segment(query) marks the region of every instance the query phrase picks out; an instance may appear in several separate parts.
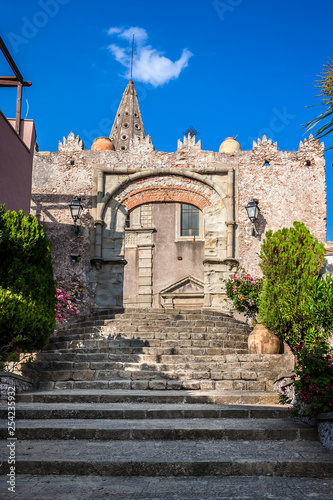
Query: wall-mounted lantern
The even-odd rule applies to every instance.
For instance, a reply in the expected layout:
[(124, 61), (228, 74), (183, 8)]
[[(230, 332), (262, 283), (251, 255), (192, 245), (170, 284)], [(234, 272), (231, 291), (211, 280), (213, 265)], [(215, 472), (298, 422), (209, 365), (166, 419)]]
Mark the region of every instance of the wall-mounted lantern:
[(245, 208), (246, 208), (247, 212), (249, 218), (252, 223), (252, 236), (255, 236), (255, 223), (258, 218), (260, 210), (258, 206), (257, 201), (252, 198)]
[(77, 226), (77, 220), (79, 219), (83, 209), (83, 207), (81, 204), (81, 200), (82, 199), (77, 196), (75, 196), (69, 205), (69, 206), (74, 223), (74, 231), (76, 235), (79, 234), (79, 226)]

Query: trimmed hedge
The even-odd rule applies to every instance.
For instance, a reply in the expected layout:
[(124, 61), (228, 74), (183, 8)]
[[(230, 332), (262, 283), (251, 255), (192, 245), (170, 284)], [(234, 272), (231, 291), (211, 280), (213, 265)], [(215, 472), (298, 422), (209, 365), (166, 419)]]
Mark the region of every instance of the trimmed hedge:
[(270, 231), (266, 233), (259, 257), (261, 258), (260, 266), (264, 275), (263, 287), (259, 299), (259, 318), (262, 323), (281, 339), (286, 341), (293, 348), (303, 340), (311, 328), (317, 321), (309, 307), (310, 299), (313, 295), (314, 280), (317, 276), (324, 262), (325, 249), (324, 244), (319, 242), (310, 232), (303, 223), (295, 221), (292, 228), (284, 228), (275, 232)]
[(0, 347), (3, 348), (20, 337), (20, 341), (15, 343), (18, 348), (32, 351), (44, 347), (55, 327), (55, 288), (51, 261), (50, 244), (47, 239), (43, 228), (32, 214), (25, 216), (23, 212), (5, 211), (3, 204), (0, 208)]

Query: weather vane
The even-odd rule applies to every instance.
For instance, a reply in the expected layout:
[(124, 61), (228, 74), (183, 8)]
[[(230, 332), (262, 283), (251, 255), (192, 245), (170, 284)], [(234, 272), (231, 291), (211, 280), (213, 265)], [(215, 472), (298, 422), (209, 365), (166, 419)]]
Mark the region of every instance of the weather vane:
[(132, 46), (131, 64), (131, 74), (130, 79), (132, 80), (133, 64), (134, 47), (134, 39), (135, 33), (133, 33)]
[(201, 132), (198, 132), (191, 124), (190, 127), (184, 132), (182, 133), (187, 137), (189, 133), (191, 138), (196, 136), (201, 134), (199, 133)]

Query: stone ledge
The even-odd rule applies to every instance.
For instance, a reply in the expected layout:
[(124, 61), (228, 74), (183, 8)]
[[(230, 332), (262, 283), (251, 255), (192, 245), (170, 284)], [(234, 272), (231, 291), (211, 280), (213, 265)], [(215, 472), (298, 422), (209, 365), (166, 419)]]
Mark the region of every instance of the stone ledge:
[(328, 449), (333, 452), (333, 412), (329, 412), (325, 413), (321, 413), (317, 416), (318, 438), (321, 443)]
[(14, 387), (16, 393), (19, 393), (32, 390), (34, 386), (34, 382), (30, 379), (22, 376), (18, 374), (10, 372), (0, 372), (0, 402), (7, 401), (7, 392), (9, 387)]

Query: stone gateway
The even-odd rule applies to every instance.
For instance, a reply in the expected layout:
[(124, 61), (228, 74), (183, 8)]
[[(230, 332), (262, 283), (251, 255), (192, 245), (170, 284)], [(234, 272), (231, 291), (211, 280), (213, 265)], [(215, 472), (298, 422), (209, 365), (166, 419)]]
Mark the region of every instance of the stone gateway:
[[(84, 149), (83, 141), (72, 133), (59, 144), (58, 152), (35, 152), (33, 170), (32, 211), (43, 224), (47, 235), (52, 243), (53, 265), (57, 282), (67, 290), (84, 289), (85, 299), (103, 308), (143, 307), (170, 308), (209, 308), (224, 309), (226, 299), (224, 282), (237, 264), (259, 275), (258, 255), (265, 232), (291, 226), (295, 220), (302, 221), (319, 241), (326, 242), (326, 191), (324, 146), (311, 136), (299, 144), (298, 151), (278, 151), (277, 144), (264, 137), (253, 143), (252, 151), (242, 151), (238, 142), (231, 137), (223, 141), (218, 152), (202, 150), (201, 143), (189, 135), (177, 143), (177, 152), (167, 153), (155, 150), (150, 136), (146, 135), (134, 83), (131, 79), (126, 87), (109, 138), (96, 138), (90, 151)], [(79, 221), (81, 230), (75, 235), (68, 205), (75, 195), (79, 197), (84, 209)], [(260, 208), (254, 234), (244, 206), (253, 198)]]

